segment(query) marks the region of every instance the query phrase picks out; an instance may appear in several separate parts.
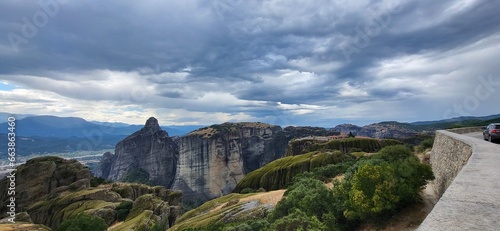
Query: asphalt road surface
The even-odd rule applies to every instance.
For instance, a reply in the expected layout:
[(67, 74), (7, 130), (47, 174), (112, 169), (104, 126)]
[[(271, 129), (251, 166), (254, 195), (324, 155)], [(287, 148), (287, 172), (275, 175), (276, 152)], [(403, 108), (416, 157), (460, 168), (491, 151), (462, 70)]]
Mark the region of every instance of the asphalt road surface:
[[(476, 132), (472, 133), (467, 133), (462, 135), (464, 135), (475, 138), (479, 139), (484, 140), (483, 137), (483, 136), (482, 132)], [(496, 144), (499, 144), (499, 141), (495, 141)], [(484, 141), (487, 142), (489, 141)]]

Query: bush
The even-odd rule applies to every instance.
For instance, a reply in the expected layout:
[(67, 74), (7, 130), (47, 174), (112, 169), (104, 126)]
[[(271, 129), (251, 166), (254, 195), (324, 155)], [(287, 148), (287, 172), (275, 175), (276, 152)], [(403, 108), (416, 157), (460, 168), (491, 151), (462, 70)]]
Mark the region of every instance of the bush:
[(410, 157), (414, 155), (409, 148), (403, 145), (395, 145), (393, 146), (389, 146), (385, 147), (378, 152), (375, 156), (376, 158), (380, 158), (386, 161), (390, 162), (398, 160), (402, 160)]
[(88, 230), (97, 231), (105, 231), (107, 228), (106, 222), (101, 218), (93, 216), (91, 216), (83, 214), (80, 214), (75, 217), (64, 221), (61, 224), (58, 228), (57, 231), (90, 231)]
[(371, 218), (375, 217), (383, 212), (393, 210), (395, 209), (400, 199), (396, 192), (396, 183), (395, 172), (393, 168), (388, 164), (377, 165), (373, 164), (364, 164), (358, 168), (351, 180), (345, 182), (341, 187), (347, 187), (348, 199), (345, 203), (345, 207), (344, 216), (350, 220)]
[(150, 175), (149, 174), (146, 170), (139, 168), (131, 170), (121, 179), (121, 181), (135, 183), (140, 183), (148, 185), (152, 185), (152, 184), (149, 180)]
[(285, 193), (285, 197), (280, 201), (278, 203), (270, 215), (270, 221), (274, 221), (286, 216), (288, 216), (291, 209), (298, 209), (309, 216), (313, 216), (320, 218), (325, 214), (330, 213), (335, 199), (329, 189), (324, 186), (323, 182), (318, 180), (304, 177), (297, 179), (293, 185), (289, 187)]
[(390, 214), (397, 209), (405, 205), (413, 202), (419, 198), (419, 193), (429, 180), (435, 179), (429, 165), (420, 163), (419, 159), (407, 148), (401, 145), (385, 147), (372, 158), (359, 161), (346, 171), (344, 181), (338, 186), (334, 188), (334, 194), (337, 201), (336, 206), (336, 211), (343, 211), (343, 216), (349, 220), (360, 220), (378, 218), (385, 214)]
[(427, 149), (429, 149), (433, 147), (434, 139), (434, 137), (429, 137), (431, 138), (428, 138), (422, 141), (419, 145), (417, 149), (418, 152), (423, 152)]
[(102, 184), (107, 183), (106, 179), (99, 177), (92, 177), (90, 181), (90, 186), (92, 187), (96, 187)]
[(250, 188), (246, 187), (248, 188), (246, 188), (240, 191), (242, 192), (239, 193), (243, 194), (254, 193), (256, 192), (254, 189)]
[(121, 202), (115, 209), (115, 210), (117, 213), (117, 220), (120, 221), (124, 221), (128, 215), (133, 205), (134, 204), (130, 201), (123, 201), (125, 202)]
[(275, 221), (271, 226), (271, 230), (281, 231), (302, 230), (318, 231), (327, 230), (324, 224), (320, 222), (316, 216), (310, 216), (306, 213), (298, 209), (292, 209), (290, 214)]

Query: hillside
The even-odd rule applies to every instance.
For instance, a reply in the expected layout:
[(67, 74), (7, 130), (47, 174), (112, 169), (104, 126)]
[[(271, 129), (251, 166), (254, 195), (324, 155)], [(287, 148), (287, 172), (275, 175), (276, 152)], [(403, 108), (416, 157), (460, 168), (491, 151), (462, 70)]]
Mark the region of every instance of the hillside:
[[(160, 186), (153, 187), (145, 185), (125, 183), (99, 184), (91, 175), (87, 168), (74, 160), (67, 160), (56, 157), (41, 157), (32, 159), (17, 168), (16, 189), (16, 213), (16, 219), (21, 219), (15, 224), (0, 224), (0, 230), (8, 230), (10, 227), (20, 231), (25, 226), (46, 230), (43, 226), (29, 224), (42, 224), (55, 230), (65, 221), (76, 218), (83, 214), (94, 217), (99, 217), (105, 226), (109, 227), (115, 225), (112, 230), (126, 230), (130, 229), (142, 231), (151, 230), (155, 225), (163, 230), (171, 226), (182, 212), (180, 204), (182, 192), (170, 190)], [(7, 214), (8, 195), (3, 191), (9, 183), (9, 179), (5, 178), (0, 181), (3, 190), (0, 196), (1, 214)]]

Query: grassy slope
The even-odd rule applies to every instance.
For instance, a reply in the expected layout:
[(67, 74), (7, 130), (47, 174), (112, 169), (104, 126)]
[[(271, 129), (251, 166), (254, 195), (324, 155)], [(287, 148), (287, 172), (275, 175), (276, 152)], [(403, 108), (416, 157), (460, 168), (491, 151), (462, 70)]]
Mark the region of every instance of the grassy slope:
[(254, 189), (263, 188), (267, 191), (285, 188), (286, 185), (291, 182), (292, 178), (296, 175), (310, 170), (314, 168), (341, 162), (347, 158), (347, 156), (338, 151), (326, 151), (324, 152), (312, 152), (305, 154), (281, 158), (270, 163), (246, 175), (235, 188), (234, 192), (239, 192), (246, 188), (252, 188)]

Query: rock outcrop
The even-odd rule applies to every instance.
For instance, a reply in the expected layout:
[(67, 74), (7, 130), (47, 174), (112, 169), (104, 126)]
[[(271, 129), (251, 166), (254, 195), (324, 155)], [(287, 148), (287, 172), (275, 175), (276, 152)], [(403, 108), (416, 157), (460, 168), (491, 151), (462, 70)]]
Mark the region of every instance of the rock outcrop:
[[(149, 230), (153, 224), (162, 229), (170, 227), (181, 214), (182, 210), (180, 204), (182, 195), (180, 191), (169, 190), (162, 186), (149, 186), (141, 184), (117, 183), (90, 187), (91, 176), (88, 168), (75, 160), (67, 160), (57, 157), (38, 157), (30, 160), (26, 163), (17, 167), (16, 171), (16, 194), (17, 212), (24, 212), (18, 214), (16, 218), (25, 224), (14, 226), (17, 230), (22, 228), (31, 221), (36, 224), (43, 224), (55, 230), (64, 220), (72, 218), (81, 213), (103, 218), (109, 227), (118, 221), (118, 207), (123, 203), (143, 204), (138, 199), (145, 195), (149, 195), (155, 203), (162, 206), (152, 210), (153, 216), (143, 217), (137, 213), (129, 214), (125, 219), (140, 223), (145, 223), (149, 225), (144, 230)], [(3, 189), (7, 187), (8, 178), (4, 178), (0, 183)], [(9, 202), (9, 198), (3, 198), (0, 203)], [(30, 229), (42, 226), (29, 225)], [(4, 197), (8, 195), (2, 191), (1, 196)], [(3, 204), (1, 209), (5, 210), (7, 206)], [(3, 216), (7, 215), (6, 211), (2, 211)]]
[[(167, 187), (171, 187), (175, 176), (178, 156), (178, 149), (176, 143), (169, 137), (167, 132), (161, 129), (156, 118), (151, 117), (147, 121), (144, 127), (118, 143), (116, 146), (114, 156), (105, 155), (100, 164), (103, 177), (115, 181), (135, 181), (136, 178), (146, 179), (150, 183)], [(109, 171), (105, 168), (109, 165)]]
[(285, 134), (280, 127), (262, 123), (225, 123), (220, 125), (214, 125), (191, 132), (179, 140), (179, 159), (176, 179), (173, 188), (183, 191), (186, 200), (197, 199), (202, 201), (229, 194), (246, 173), (250, 172), (283, 155), (288, 141)]
[(177, 218), (178, 214), (180, 214), (175, 211), (180, 209), (179, 205), (176, 207), (170, 206), (168, 202), (162, 200), (156, 196), (152, 194), (146, 194), (139, 197), (134, 201), (132, 209), (131, 208), (130, 213), (125, 222), (117, 226), (111, 228), (110, 230), (113, 231), (129, 230), (146, 231), (152, 230), (154, 226), (158, 227), (158, 230), (164, 230), (170, 228), (173, 224), (175, 220), (171, 217)]
[(105, 152), (101, 158), (101, 159), (97, 167), (93, 172), (93, 175), (97, 177), (101, 177), (105, 179), (107, 179), (109, 176), (109, 172), (110, 174), (112, 164), (116, 161), (116, 157), (118, 156), (112, 154), (111, 152)]
[[(43, 199), (49, 195), (55, 195), (70, 188), (86, 188), (90, 187), (90, 180), (91, 175), (89, 169), (75, 160), (67, 160), (57, 157), (39, 157), (27, 161), (26, 163), (17, 167), (15, 172), (16, 212), (20, 212), (27, 211), (28, 207), (34, 203)], [(0, 217), (6, 214), (7, 205), (10, 197), (5, 190), (7, 189), (10, 182), (9, 178), (4, 178), (0, 183), (1, 190), (0, 197)]]
[(405, 139), (413, 137), (419, 134), (423, 134), (432, 135), (435, 130), (431, 127), (429, 128), (425, 126), (418, 126), (410, 124), (391, 121), (387, 122), (384, 122), (372, 124), (361, 127), (356, 125), (350, 124), (344, 124), (338, 125), (331, 130), (341, 132), (347, 134), (352, 133), (358, 136), (362, 136), (376, 138), (386, 138)]
[(99, 166), (97, 175), (115, 181), (136, 181), (164, 186), (182, 191), (186, 200), (193, 200), (204, 201), (230, 193), (245, 174), (259, 168), (272, 161), (284, 156), (289, 141), (293, 138), (307, 136), (324, 136), (333, 135), (339, 133), (316, 127), (287, 127), (283, 129), (279, 126), (256, 122), (226, 123), (199, 129), (179, 138), (175, 136), (175, 141), (165, 132), (161, 130), (156, 119), (150, 117), (144, 128), (121, 141), (117, 144), (114, 155), (104, 154)]
[(180, 138), (178, 142), (179, 148), (179, 159), (176, 178), (173, 188), (183, 191), (185, 200), (195, 200), (203, 201), (231, 193), (238, 183), (246, 174), (263, 166), (272, 161), (284, 156), (289, 141), (294, 138), (308, 136), (326, 136), (338, 134), (337, 132), (327, 130), (323, 128), (313, 127), (287, 127), (283, 129), (279, 126), (256, 122), (243, 122), (239, 123), (225, 123), (196, 130)]

